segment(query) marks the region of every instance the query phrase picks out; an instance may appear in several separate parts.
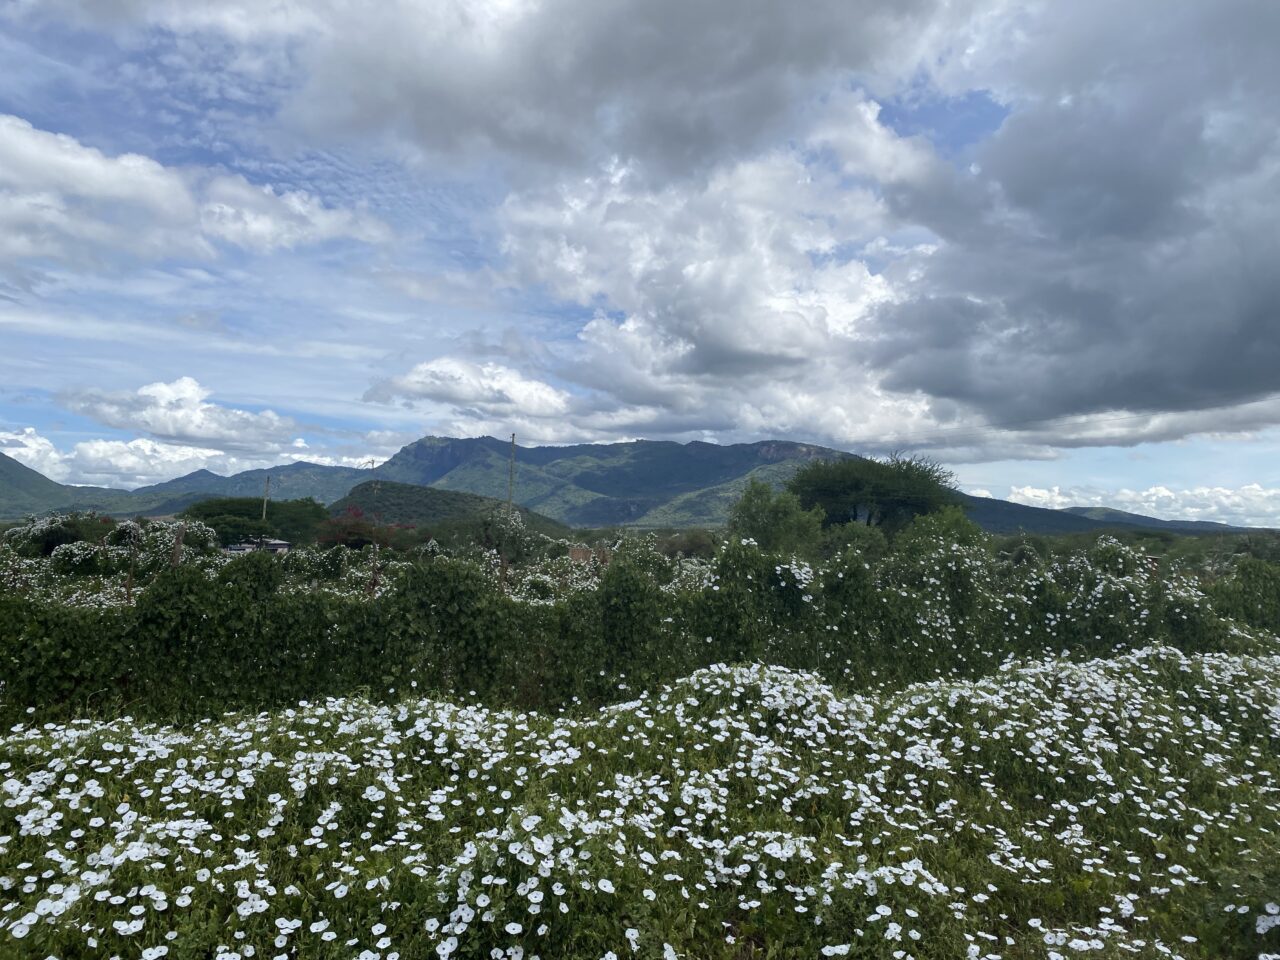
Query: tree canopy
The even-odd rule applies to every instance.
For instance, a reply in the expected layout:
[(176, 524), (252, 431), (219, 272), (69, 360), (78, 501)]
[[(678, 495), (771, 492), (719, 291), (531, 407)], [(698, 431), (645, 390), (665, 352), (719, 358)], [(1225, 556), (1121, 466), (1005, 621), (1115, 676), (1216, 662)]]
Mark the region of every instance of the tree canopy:
[(902, 528), (914, 518), (960, 502), (954, 487), (954, 474), (930, 458), (895, 455), (882, 459), (854, 457), (840, 460), (815, 461), (802, 467), (787, 484), (803, 509), (820, 509), (824, 527), (854, 522), (860, 522), (892, 531)]
[(255, 497), (220, 497), (199, 501), (182, 512), (181, 517), (202, 521), (214, 529), (224, 545), (265, 537), (283, 539), (295, 544), (315, 542), (321, 524), (327, 519), (328, 513), (324, 506), (309, 498), (293, 500), (268, 501), (265, 523), (262, 519), (263, 501)]
[(817, 508), (805, 509), (795, 495), (786, 491), (776, 491), (767, 483), (757, 480), (751, 480), (741, 498), (731, 507), (728, 528), (732, 536), (752, 538), (765, 552), (802, 552), (813, 546), (819, 538), (823, 522), (823, 513)]

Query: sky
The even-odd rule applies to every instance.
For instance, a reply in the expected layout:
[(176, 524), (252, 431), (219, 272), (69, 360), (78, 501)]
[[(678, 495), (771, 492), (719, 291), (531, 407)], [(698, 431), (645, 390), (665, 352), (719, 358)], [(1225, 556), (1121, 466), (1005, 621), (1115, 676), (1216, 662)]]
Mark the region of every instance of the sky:
[(1271, 0), (1011, 2), (995, 0), (381, 0), (9, 0), (0, 11), (0, 450), (62, 482), (135, 487), (205, 468), (222, 473), (296, 460), (356, 465), (381, 460), (420, 435), (510, 435), (532, 444), (652, 439), (734, 442), (786, 437), (871, 455), (899, 451), (932, 456), (953, 468), (963, 489), (1043, 506), (1105, 505), (1166, 517), (1280, 526), (1280, 38), (1280, 5)]

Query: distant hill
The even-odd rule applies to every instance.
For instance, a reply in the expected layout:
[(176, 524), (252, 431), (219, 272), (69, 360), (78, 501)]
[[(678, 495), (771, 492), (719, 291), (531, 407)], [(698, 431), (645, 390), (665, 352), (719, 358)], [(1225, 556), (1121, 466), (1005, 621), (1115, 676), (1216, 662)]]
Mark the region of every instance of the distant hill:
[[(515, 501), (573, 527), (595, 527), (617, 525), (654, 526), (688, 526), (722, 521), (732, 488), (745, 484), (747, 475), (763, 467), (775, 467), (777, 475), (788, 475), (809, 460), (850, 456), (842, 451), (784, 440), (722, 446), (702, 442), (636, 441), (621, 443), (516, 448)], [(512, 445), (492, 437), (465, 439), (427, 437), (406, 446), (377, 470), (378, 475), (394, 481), (470, 492), (506, 499)], [(711, 492), (728, 484), (731, 489)]]
[[(751, 478), (782, 486), (801, 466), (814, 460), (852, 457), (851, 453), (787, 440), (727, 445), (643, 441), (515, 448), (514, 501), (531, 513), (572, 528), (722, 526), (733, 503)], [(0, 520), (57, 510), (94, 510), (115, 516), (172, 514), (208, 497), (261, 497), (268, 476), (272, 499), (312, 498), (335, 506), (375, 477), (384, 492), (404, 486), (506, 501), (510, 476), (511, 443), (492, 437), (468, 438), (425, 437), (407, 445), (374, 471), (301, 462), (223, 476), (204, 470), (133, 491), (62, 485), (0, 453)], [(1044, 509), (991, 498), (964, 496), (962, 502), (969, 517), (988, 532), (1058, 534), (1120, 529), (1159, 529), (1182, 534), (1239, 533), (1249, 529), (1204, 522), (1167, 521), (1105, 508)], [(429, 518), (463, 509), (464, 502), (401, 493), (405, 518), (399, 521), (385, 508), (380, 511), (389, 522), (434, 522)], [(350, 502), (364, 507), (361, 494)]]
[(1217, 522), (1203, 521), (1165, 520), (1106, 507), (1065, 507), (1062, 512), (1096, 521), (1109, 526), (1121, 526), (1157, 529), (1181, 533), (1203, 534), (1256, 532), (1256, 528), (1239, 527)]
[(148, 495), (111, 488), (67, 485), (52, 480), (7, 455), (0, 454), (0, 518), (15, 519), (28, 515), (55, 511), (91, 511), (115, 515), (164, 515), (178, 512), (192, 502), (191, 497), (164, 493)]
[[(487, 516), (506, 506), (505, 501), (470, 493), (379, 480), (367, 481), (356, 486), (344, 497), (329, 506), (330, 516), (340, 516), (352, 507), (359, 509), (365, 516), (383, 523), (411, 525), (430, 529), (432, 525)], [(569, 528), (553, 519), (518, 506), (528, 528), (558, 537), (570, 534)]]
[(322, 503), (329, 503), (342, 497), (356, 484), (370, 476), (369, 471), (349, 467), (331, 466), (300, 461), (269, 468), (245, 471), (229, 476), (222, 476), (207, 470), (200, 470), (169, 481), (136, 489), (134, 496), (172, 498), (197, 494), (222, 497), (262, 497), (268, 475), (271, 481), (270, 496), (274, 499), (301, 499), (310, 497)]
[(54, 505), (64, 502), (70, 495), (69, 488), (46, 477), (7, 455), (0, 454), (0, 490), (4, 490), (5, 514), (12, 516), (43, 511)]
[(989, 533), (998, 534), (1013, 534), (1021, 532), (1040, 534), (1061, 534), (1098, 531), (1117, 526), (1061, 510), (1034, 507), (998, 499), (961, 494), (961, 505), (970, 520)]

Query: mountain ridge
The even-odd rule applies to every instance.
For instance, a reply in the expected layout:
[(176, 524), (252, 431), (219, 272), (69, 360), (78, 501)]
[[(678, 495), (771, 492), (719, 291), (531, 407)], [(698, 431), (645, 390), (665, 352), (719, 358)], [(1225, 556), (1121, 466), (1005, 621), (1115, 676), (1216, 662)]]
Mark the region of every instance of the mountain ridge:
[[(752, 478), (780, 487), (807, 461), (858, 456), (846, 451), (795, 441), (773, 439), (740, 444), (635, 440), (614, 443), (515, 447), (514, 502), (565, 526), (655, 528), (723, 525), (730, 506)], [(132, 491), (60, 484), (0, 452), (0, 518), (13, 519), (54, 510), (92, 510), (116, 516), (173, 514), (203, 498), (229, 496), (262, 496), (270, 478), (270, 495), (278, 500), (311, 497), (327, 505), (341, 500), (363, 482), (378, 480), (506, 500), (511, 482), (512, 442), (493, 437), (461, 438), (427, 436), (407, 444), (377, 468), (362, 469), (300, 461), (223, 476), (204, 469)], [(1260, 529), (1197, 521), (1164, 520), (1107, 508), (1079, 507), (1057, 510), (962, 494), (962, 505), (974, 523), (993, 533), (1064, 533), (1127, 529), (1159, 529), (1182, 534), (1255, 532)]]

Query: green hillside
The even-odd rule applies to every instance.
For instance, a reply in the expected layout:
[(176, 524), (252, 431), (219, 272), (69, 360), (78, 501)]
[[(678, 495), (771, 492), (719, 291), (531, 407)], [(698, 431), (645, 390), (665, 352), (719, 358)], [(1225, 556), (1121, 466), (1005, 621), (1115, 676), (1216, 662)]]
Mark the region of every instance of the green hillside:
[(178, 512), (197, 498), (166, 492), (148, 494), (109, 488), (67, 485), (52, 480), (6, 455), (0, 453), (0, 519), (16, 519), (28, 515), (46, 513), (53, 510), (70, 511), (92, 511), (113, 515), (159, 515)]
[[(630, 526), (645, 528), (715, 527), (725, 523), (730, 508), (750, 479), (760, 479), (780, 487), (807, 461), (851, 457), (850, 453), (786, 440), (723, 445), (644, 440), (619, 443), (515, 448), (514, 499), (520, 506), (558, 524), (579, 528)], [(116, 516), (174, 514), (208, 497), (261, 497), (268, 476), (272, 500), (312, 498), (325, 505), (343, 501), (353, 488), (372, 479), (383, 481), (383, 489), (406, 486), (507, 501), (512, 444), (493, 437), (467, 438), (426, 437), (409, 444), (373, 471), (303, 462), (221, 476), (205, 470), (133, 491), (63, 485), (0, 453), (0, 520), (59, 510), (92, 510)], [(1114, 528), (1158, 529), (1183, 534), (1243, 532), (1247, 529), (1206, 522), (1167, 521), (1105, 508), (1043, 509), (991, 498), (965, 496), (962, 503), (970, 519), (991, 533), (1070, 534)], [(424, 510), (422, 522), (433, 522), (437, 501), (408, 502), (407, 511)]]
[(1200, 534), (1249, 532), (1249, 529), (1211, 521), (1193, 521), (1165, 520), (1105, 507), (1067, 507), (1062, 512), (1104, 523), (1109, 526), (1119, 525), (1164, 530), (1175, 532)]
[(969, 519), (987, 532), (997, 534), (1013, 534), (1021, 532), (1041, 534), (1061, 534), (1087, 532), (1117, 526), (1060, 510), (1034, 507), (993, 498), (962, 495), (961, 505)]
[(690, 526), (715, 527), (725, 524), (731, 507), (741, 496), (750, 481), (757, 480), (768, 483), (775, 488), (782, 488), (801, 466), (801, 461), (786, 461), (759, 467), (737, 478), (715, 486), (680, 495), (647, 513), (636, 522), (634, 526), (653, 529)]
[[(625, 443), (516, 448), (515, 501), (569, 525), (596, 527), (613, 525), (680, 526), (722, 523), (733, 489), (739, 489), (754, 470), (779, 466), (786, 475), (807, 460), (849, 456), (841, 451), (783, 440), (721, 446), (702, 442), (634, 441)], [(509, 481), (511, 444), (491, 437), (464, 439), (428, 437), (406, 446), (377, 470), (380, 476), (403, 483), (420, 484), (505, 498)]]
[[(330, 505), (330, 516), (339, 516), (354, 507), (368, 517), (382, 523), (426, 527), (447, 522), (485, 517), (505, 507), (505, 501), (475, 494), (387, 481), (367, 481), (351, 489), (346, 496)], [(521, 507), (517, 507), (529, 528), (558, 537), (570, 533), (569, 529), (555, 520)]]
[(21, 512), (35, 512), (44, 508), (42, 504), (58, 502), (64, 497), (66, 488), (7, 455), (0, 454), (0, 483), (5, 491), (7, 501), (12, 505), (11, 509)]
[(369, 476), (369, 471), (346, 467), (330, 466), (303, 461), (275, 467), (245, 471), (229, 476), (221, 476), (204, 469), (175, 479), (135, 490), (133, 496), (174, 498), (199, 494), (222, 497), (262, 497), (268, 475), (271, 481), (270, 496), (274, 499), (301, 499), (310, 497), (322, 503), (329, 503), (342, 497), (357, 483)]

